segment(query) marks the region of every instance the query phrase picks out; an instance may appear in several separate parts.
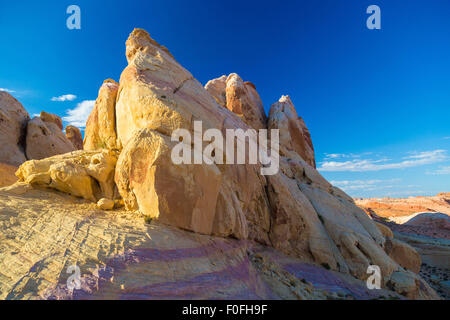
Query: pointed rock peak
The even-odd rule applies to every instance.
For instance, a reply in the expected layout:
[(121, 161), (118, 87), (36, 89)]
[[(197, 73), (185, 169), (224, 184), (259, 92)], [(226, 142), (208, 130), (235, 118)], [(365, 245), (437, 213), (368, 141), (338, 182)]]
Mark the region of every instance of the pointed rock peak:
[(274, 103), (271, 107), (269, 113), (269, 118), (270, 118), (272, 114), (282, 112), (282, 113), (286, 113), (288, 117), (293, 118), (297, 118), (298, 116), (297, 112), (294, 105), (291, 100), (289, 95), (282, 95), (278, 102)]
[(296, 109), (288, 95), (283, 95), (279, 100), (271, 106), (268, 121), (268, 129), (280, 129), (280, 153), (284, 156), (290, 158), (295, 158), (295, 154), (299, 155), (304, 161), (314, 168), (316, 168), (314, 149), (310, 133), (303, 119), (298, 116)]
[(214, 98), (219, 105), (228, 109), (239, 116), (251, 127), (257, 129), (261, 129), (266, 128), (266, 117), (262, 102), (256, 90), (255, 85), (249, 82), (244, 82), (240, 76), (236, 73), (232, 73), (227, 76), (224, 75), (219, 78), (211, 80), (206, 84), (205, 88)]
[(151, 38), (149, 33), (143, 29), (135, 28), (131, 33), (126, 43), (126, 55), (128, 62), (132, 61), (137, 51), (141, 51), (146, 49), (145, 48), (151, 45), (161, 49), (171, 57), (174, 58), (167, 48), (161, 45), (153, 39)]
[(119, 86), (119, 82), (118, 84), (115, 80), (111, 79), (106, 79), (105, 81), (104, 79), (103, 85), (108, 85)]

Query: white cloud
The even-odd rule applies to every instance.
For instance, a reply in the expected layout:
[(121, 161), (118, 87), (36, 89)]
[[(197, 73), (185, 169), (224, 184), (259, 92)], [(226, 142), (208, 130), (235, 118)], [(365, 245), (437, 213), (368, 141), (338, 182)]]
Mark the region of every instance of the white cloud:
[(333, 159), (348, 158), (361, 158), (361, 157), (373, 154), (372, 152), (366, 152), (364, 153), (357, 154), (351, 153), (347, 154), (335, 153), (330, 153), (332, 154), (327, 153), (323, 154), (325, 155), (325, 160)]
[(446, 150), (433, 150), (435, 151), (417, 152), (403, 158), (403, 161), (394, 162), (390, 162), (390, 159), (385, 158), (376, 160), (370, 159), (357, 159), (345, 161), (326, 161), (322, 162), (319, 171), (326, 172), (342, 172), (344, 171), (357, 172), (376, 171), (390, 169), (400, 169), (413, 167), (436, 163), (444, 161), (448, 159), (446, 155)]
[(52, 96), (51, 101), (56, 101), (60, 102), (67, 101), (72, 101), (76, 99), (77, 97), (76, 95), (70, 94), (66, 94), (58, 97), (53, 97)]
[(0, 88), (0, 91), (11, 93), (14, 93), (16, 91), (12, 90), (5, 88)]
[(331, 184), (340, 188), (347, 192), (356, 190), (371, 191), (389, 188), (394, 188), (398, 186), (392, 185), (392, 183), (400, 182), (402, 179), (396, 179), (384, 180), (374, 179), (372, 180), (354, 180), (334, 181), (330, 181)]
[(432, 175), (446, 175), (450, 174), (450, 166), (442, 166), (438, 169), (433, 171), (428, 171), (425, 173)]
[(86, 126), (86, 122), (94, 106), (95, 102), (95, 100), (86, 100), (77, 104), (77, 106), (73, 109), (66, 110), (67, 116), (63, 117), (62, 119), (72, 125), (78, 127), (83, 128)]

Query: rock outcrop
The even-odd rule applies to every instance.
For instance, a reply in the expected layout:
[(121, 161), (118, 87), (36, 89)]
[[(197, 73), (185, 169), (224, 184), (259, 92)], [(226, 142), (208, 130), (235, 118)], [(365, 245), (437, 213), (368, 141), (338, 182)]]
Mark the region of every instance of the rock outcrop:
[(72, 144), (76, 150), (83, 150), (83, 138), (80, 129), (76, 127), (71, 125), (67, 125), (65, 129), (65, 134), (67, 138)]
[[(387, 298), (398, 299), (403, 298), (392, 291), (367, 289), (364, 282), (282, 254), (277, 251), (244, 241), (205, 236), (168, 227), (155, 221), (148, 225), (137, 212), (118, 209), (110, 214), (102, 212), (92, 203), (48, 190), (33, 189), (22, 186), (0, 190), (0, 264), (2, 272), (0, 279), (0, 299), (16, 300), (57, 299), (109, 299), (301, 299), (378, 299)], [(67, 287), (68, 267), (75, 264), (80, 268), (81, 289), (71, 290)]]
[(23, 163), (26, 159), (23, 148), (23, 142), (27, 123), (30, 118), (27, 112), (21, 104), (12, 96), (8, 93), (0, 90), (0, 144), (1, 148), (0, 157), (0, 163), (4, 163), (10, 165), (17, 166)]
[[(219, 242), (247, 245), (229, 255), (237, 264), (245, 262), (245, 274), (259, 270), (278, 270), (279, 277), (297, 283), (294, 275), (281, 272), (281, 266), (265, 263), (264, 258), (248, 253), (250, 246), (264, 246), (309, 264), (361, 280), (368, 279), (367, 269), (369, 265), (378, 265), (382, 273), (382, 287), (394, 290), (409, 298), (435, 298), (434, 294), (418, 275), (406, 269), (414, 269), (415, 265), (396, 262), (397, 256), (408, 253), (408, 248), (394, 242), (383, 234), (374, 222), (348, 195), (325, 180), (315, 168), (314, 151), (309, 132), (289, 98), (284, 96), (272, 106), (267, 123), (260, 100), (253, 85), (244, 82), (235, 74), (214, 80), (205, 88), (144, 30), (134, 29), (126, 43), (126, 54), (128, 65), (121, 75), (119, 87), (108, 82), (103, 85), (87, 126), (84, 149), (105, 149), (96, 151), (78, 151), (38, 161), (28, 161), (16, 172), (21, 182), (48, 187), (96, 202), (103, 198), (114, 200), (116, 186), (128, 211), (139, 212), (147, 217), (146, 221), (153, 221), (197, 233), (191, 237), (221, 236), (235, 239), (214, 240), (214, 246)], [(191, 139), (209, 129), (216, 129), (225, 135), (228, 129), (247, 131), (247, 129), (278, 129), (280, 133), (280, 152), (279, 171), (272, 175), (261, 175), (262, 163), (224, 164), (213, 160), (228, 156), (224, 147), (218, 145), (209, 153), (203, 152), (204, 145), (198, 146)], [(173, 162), (175, 146), (185, 148), (193, 164)], [(258, 295), (269, 297), (266, 291), (254, 290)], [(248, 149), (249, 143), (244, 141), (243, 145)], [(247, 267), (250, 260), (255, 267)], [(204, 155), (203, 161), (195, 161)], [(146, 234), (151, 241), (153, 235)]]
[(96, 202), (102, 198), (114, 199), (114, 172), (117, 156), (115, 152), (104, 150), (102, 151), (77, 151), (40, 160), (34, 160), (28, 161), (21, 165), (16, 174), (21, 182), (33, 185), (48, 187), (79, 197)]
[(98, 97), (95, 103), (95, 105), (87, 121), (85, 130), (84, 149), (87, 150), (95, 150), (103, 148), (112, 150), (114, 149), (118, 149), (116, 130), (116, 112), (115, 108), (117, 93), (120, 86), (113, 80), (109, 79), (104, 81), (99, 90)]
[(61, 130), (62, 130), (55, 120), (52, 118), (44, 118), (46, 121), (39, 117), (35, 117), (27, 123), (26, 148), (26, 155), (28, 159), (42, 159), (56, 155), (74, 151), (75, 149), (74, 145), (70, 142)]
[(316, 168), (315, 155), (310, 133), (305, 124), (304, 120), (298, 116), (297, 112), (289, 96), (282, 96), (278, 102), (272, 105), (269, 114), (268, 125), (268, 129), (280, 129), (280, 154), (291, 159), (294, 153), (300, 155), (304, 161), (314, 168)]
[(48, 113), (44, 111), (41, 111), (39, 118), (44, 122), (47, 123), (51, 123), (55, 124), (61, 131), (63, 128), (63, 123), (61, 118), (55, 114)]

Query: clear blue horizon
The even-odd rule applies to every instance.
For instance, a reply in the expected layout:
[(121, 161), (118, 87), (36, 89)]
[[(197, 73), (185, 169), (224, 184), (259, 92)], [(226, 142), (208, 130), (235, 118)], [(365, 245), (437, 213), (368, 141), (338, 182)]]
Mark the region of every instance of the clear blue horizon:
[[(104, 79), (111, 78), (117, 81), (126, 65), (125, 42), (133, 28), (144, 28), (156, 40), (167, 47), (179, 62), (202, 83), (225, 74), (236, 72), (245, 80), (255, 84), (267, 111), (283, 95), (288, 94), (311, 132), (319, 171), (330, 181), (355, 197), (364, 197), (433, 195), (442, 192), (450, 192), (450, 40), (450, 2), (443, 0), (393, 1), (333, 0), (269, 2), (229, 1), (222, 3), (211, 1), (155, 1), (144, 3), (129, 0), (101, 2), (30, 1), (0, 3), (0, 35), (3, 43), (0, 53), (0, 90), (9, 90), (33, 116), (43, 110), (65, 117), (71, 114), (73, 123), (80, 125), (86, 117)], [(71, 3), (81, 7), (81, 30), (69, 30), (66, 26), (66, 9)], [(367, 7), (373, 3), (381, 7), (381, 30), (370, 30), (366, 27)]]

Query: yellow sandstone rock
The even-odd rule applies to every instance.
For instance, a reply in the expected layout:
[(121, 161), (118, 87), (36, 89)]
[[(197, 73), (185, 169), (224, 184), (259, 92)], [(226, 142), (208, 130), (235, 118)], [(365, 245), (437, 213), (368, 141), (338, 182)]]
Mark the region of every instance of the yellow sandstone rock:
[(100, 151), (77, 151), (40, 160), (34, 160), (28, 161), (21, 165), (16, 174), (20, 181), (30, 184), (43, 186), (51, 188), (79, 197), (94, 201), (103, 197), (111, 199), (114, 197), (114, 172), (117, 156), (113, 151), (102, 150)]
[(117, 144), (116, 125), (116, 114), (115, 107), (117, 94), (119, 86), (114, 80), (109, 79), (104, 81), (99, 90), (98, 97), (95, 103), (95, 105), (87, 121), (85, 130), (84, 149), (87, 150), (95, 150), (104, 148), (112, 150), (118, 148)]
[(115, 204), (115, 202), (113, 200), (105, 198), (101, 198), (97, 203), (97, 206), (102, 210), (112, 210), (114, 208)]

